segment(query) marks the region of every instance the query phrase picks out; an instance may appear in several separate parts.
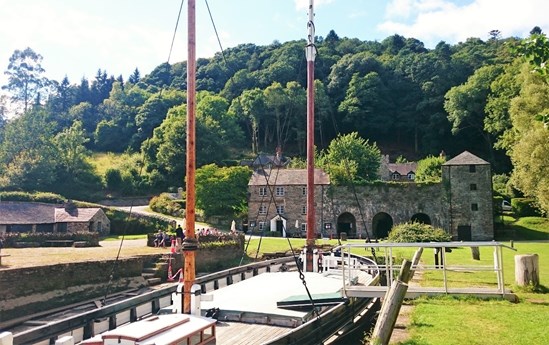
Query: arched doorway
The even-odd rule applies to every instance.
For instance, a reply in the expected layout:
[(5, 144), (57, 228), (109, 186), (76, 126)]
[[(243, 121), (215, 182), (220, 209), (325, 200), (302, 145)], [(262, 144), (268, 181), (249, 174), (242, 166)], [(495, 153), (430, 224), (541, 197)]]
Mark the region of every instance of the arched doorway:
[(346, 232), (348, 237), (355, 237), (356, 235), (356, 220), (354, 216), (350, 213), (348, 212), (344, 212), (338, 217), (337, 222), (337, 232), (338, 238), (342, 232)]
[(431, 221), (430, 218), (427, 214), (421, 213), (416, 213), (418, 214), (414, 214), (411, 218), (411, 222), (416, 222), (424, 224), (431, 225)]
[(287, 220), (283, 217), (279, 215), (278, 215), (271, 219), (270, 223), (270, 227), (271, 231), (274, 231), (279, 232), (282, 237), (286, 237), (287, 236), (286, 229), (286, 224)]
[(388, 214), (384, 212), (380, 212), (374, 216), (372, 223), (373, 232), (375, 237), (378, 239), (389, 237), (388, 236), (393, 226), (393, 221), (392, 217)]

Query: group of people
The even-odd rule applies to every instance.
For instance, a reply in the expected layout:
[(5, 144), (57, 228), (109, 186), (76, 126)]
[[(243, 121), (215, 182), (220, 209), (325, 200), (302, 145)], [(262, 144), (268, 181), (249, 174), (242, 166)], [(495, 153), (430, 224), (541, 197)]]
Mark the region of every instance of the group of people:
[(160, 228), (157, 232), (153, 241), (155, 247), (162, 247), (171, 246), (173, 240), (177, 240), (176, 241), (179, 248), (185, 236), (184, 232), (180, 225), (178, 225), (175, 230), (175, 236), (163, 231)]

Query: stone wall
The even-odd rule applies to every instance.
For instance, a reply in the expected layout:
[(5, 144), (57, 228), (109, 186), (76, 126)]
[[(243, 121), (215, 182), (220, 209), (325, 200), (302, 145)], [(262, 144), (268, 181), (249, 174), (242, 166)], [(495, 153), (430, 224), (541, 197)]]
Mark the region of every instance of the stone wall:
[(349, 187), (331, 187), (326, 190), (323, 219), (323, 223), (329, 223), (333, 225), (328, 230), (324, 225), (324, 231), (329, 235), (337, 235), (341, 230), (342, 223), (352, 223), (350, 235), (364, 238), (367, 230), (369, 236), (384, 237), (379, 235), (381, 224), (388, 222), (395, 225), (401, 223), (408, 222), (418, 217), (435, 227), (447, 228), (447, 212), (445, 194), (441, 184), (423, 185), (411, 183), (386, 183), (372, 186), (357, 186), (353, 188)]
[[(99, 298), (105, 294), (110, 275), (115, 261), (99, 261), (64, 264), (16, 269), (2, 269), (0, 276), (0, 322), (19, 317), (29, 314), (90, 299)], [(117, 267), (113, 282), (109, 287), (110, 293), (145, 286), (147, 282), (140, 276), (143, 270), (144, 262), (152, 258), (144, 256), (118, 260)]]
[[(118, 260), (116, 273), (111, 284), (109, 285), (110, 275), (116, 260), (83, 262), (16, 269), (2, 269), (0, 276), (0, 323), (30, 314), (87, 300), (103, 298), (107, 290), (110, 294), (120, 291), (143, 287), (149, 285), (141, 275), (145, 266), (158, 262), (162, 263), (161, 254), (153, 254)], [(196, 273), (213, 272), (228, 267), (242, 257), (242, 246), (234, 245), (232, 246), (214, 246), (210, 248), (202, 249), (196, 252)], [(173, 273), (183, 266), (182, 255), (175, 255)], [(164, 280), (167, 278), (167, 265), (158, 265), (159, 271), (157, 275)]]

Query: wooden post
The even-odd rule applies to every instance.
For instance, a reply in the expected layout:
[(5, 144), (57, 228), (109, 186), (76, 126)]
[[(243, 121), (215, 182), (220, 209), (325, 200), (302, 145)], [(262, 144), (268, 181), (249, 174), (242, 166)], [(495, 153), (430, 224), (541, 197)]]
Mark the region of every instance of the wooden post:
[(480, 260), (480, 252), (479, 247), (471, 247), (471, 251), (473, 260)]
[(521, 286), (525, 286), (530, 284), (535, 287), (539, 286), (539, 258), (537, 254), (529, 254), (527, 255), (515, 255), (515, 281), (517, 285)]
[(408, 284), (406, 282), (402, 282), (401, 279), (407, 280), (406, 279), (411, 276), (410, 271), (412, 263), (404, 259), (398, 279), (392, 284), (390, 289), (387, 293), (385, 298), (373, 331), (370, 342), (371, 345), (387, 345), (389, 341), (395, 324), (402, 304), (408, 288)]

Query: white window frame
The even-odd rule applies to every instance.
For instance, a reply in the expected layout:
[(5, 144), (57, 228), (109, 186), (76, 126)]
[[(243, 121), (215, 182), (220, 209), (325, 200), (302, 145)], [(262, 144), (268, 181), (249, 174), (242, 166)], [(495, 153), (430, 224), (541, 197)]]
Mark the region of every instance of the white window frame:
[(306, 206), (302, 206), (301, 210), (301, 214), (304, 215), (308, 214), (307, 213), (307, 208)]
[(300, 231), (302, 232), (306, 232), (307, 230), (307, 224), (305, 223), (301, 223), (300, 226)]
[(267, 196), (267, 187), (259, 187), (259, 196)]
[(267, 213), (267, 206), (265, 205), (261, 205), (260, 204), (258, 213), (262, 215), (268, 214)]
[(258, 230), (261, 231), (266, 229), (266, 222), (262, 221), (260, 221), (258, 225)]
[(285, 212), (285, 206), (283, 205), (278, 205), (276, 206), (277, 214), (284, 214)]
[(415, 174), (413, 173), (409, 173), (408, 175), (408, 179), (411, 180), (415, 180)]
[(275, 195), (278, 196), (284, 196), (285, 194), (285, 192), (284, 187), (280, 186), (277, 186), (275, 190)]

